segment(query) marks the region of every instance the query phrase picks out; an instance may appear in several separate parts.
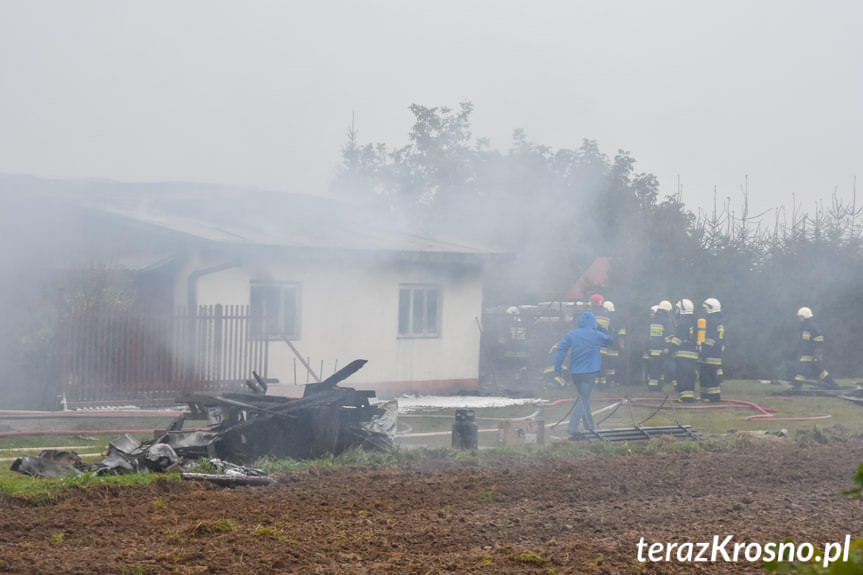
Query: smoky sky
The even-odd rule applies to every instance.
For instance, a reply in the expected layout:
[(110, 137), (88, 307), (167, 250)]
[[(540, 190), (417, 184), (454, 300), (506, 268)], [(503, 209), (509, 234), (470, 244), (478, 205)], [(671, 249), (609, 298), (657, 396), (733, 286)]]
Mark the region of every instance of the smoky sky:
[(714, 197), (741, 206), (745, 186), (753, 213), (795, 201), (807, 211), (836, 194), (849, 201), (863, 160), (859, 23), (863, 5), (855, 1), (572, 1), (413, 1), (393, 0), (117, 2), (0, 0), (0, 172), (59, 178), (108, 178), (127, 181), (183, 181), (250, 186), (303, 193), (326, 194), (352, 122), (362, 142), (404, 146), (413, 120), (408, 105), (457, 107), (460, 102), (473, 102), (472, 135), (489, 139), (492, 148), (507, 150), (514, 129), (524, 129), (529, 140), (553, 149), (576, 148), (584, 138), (596, 140), (605, 154), (627, 149), (638, 161), (636, 169), (659, 177), (663, 195), (678, 192), (689, 209), (711, 209)]

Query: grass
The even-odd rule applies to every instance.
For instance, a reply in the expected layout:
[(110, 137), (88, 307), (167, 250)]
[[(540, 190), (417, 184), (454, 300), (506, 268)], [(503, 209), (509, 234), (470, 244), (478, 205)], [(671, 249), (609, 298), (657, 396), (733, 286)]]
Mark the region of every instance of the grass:
[(294, 545), (300, 545), (299, 541), (288, 536), (285, 530), (270, 526), (264, 526), (258, 525), (252, 532), (253, 537), (277, 540), (286, 543)]
[[(59, 450), (71, 450), (80, 454), (89, 453), (99, 454), (107, 447), (108, 443), (118, 437), (117, 433), (102, 434), (72, 435), (20, 435), (4, 437), (0, 437), (0, 458), (10, 459), (20, 457), (24, 455), (38, 455), (43, 448), (50, 447)], [(132, 436), (141, 441), (152, 440), (152, 434), (137, 434)]]
[[(539, 463), (590, 457), (622, 457), (638, 455), (673, 454), (686, 454), (701, 451), (726, 451), (755, 448), (773, 441), (751, 436), (730, 435), (710, 438), (698, 442), (659, 438), (646, 442), (623, 443), (581, 442), (557, 442), (544, 447), (534, 446), (499, 447), (466, 451), (445, 448), (433, 449), (396, 449), (386, 453), (365, 451), (360, 449), (350, 450), (338, 456), (330, 456), (312, 460), (273, 459), (265, 458), (257, 461), (252, 465), (271, 473), (303, 473), (324, 474), (328, 471), (346, 467), (377, 468), (410, 468), (424, 465), (436, 467), (443, 465), (468, 466), (496, 466), (523, 463)], [(183, 481), (178, 474), (135, 474), (104, 476), (89, 474), (58, 479), (50, 478), (34, 478), (10, 471), (0, 478), (0, 499), (19, 498), (38, 504), (52, 504), (64, 493), (71, 490), (110, 486), (124, 487), (146, 485), (161, 481)], [(837, 428), (815, 429), (793, 433), (790, 439), (800, 445), (847, 441), (852, 436)], [(480, 503), (491, 503), (494, 499), (494, 490), (489, 488), (480, 497)], [(155, 508), (164, 507), (164, 502), (155, 498), (150, 504)], [(209, 469), (208, 464), (202, 463), (199, 469), (206, 473)], [(368, 512), (358, 511), (359, 516)]]
[[(596, 416), (603, 428), (632, 426), (635, 422), (650, 426), (674, 424), (676, 415), (680, 423), (692, 425), (698, 432), (712, 436), (700, 442), (682, 441), (665, 438), (627, 444), (610, 444), (595, 442), (551, 442), (552, 436), (565, 437), (567, 414), (572, 404), (564, 402), (542, 408), (539, 415), (546, 423), (546, 446), (531, 445), (494, 447), (495, 437), (490, 433), (479, 434), (481, 450), (456, 450), (449, 448), (454, 413), (452, 409), (443, 409), (424, 417), (415, 415), (405, 419), (416, 432), (439, 431), (441, 436), (421, 437), (422, 443), (411, 442), (408, 438), (397, 438), (398, 447), (391, 452), (370, 452), (356, 450), (312, 460), (301, 460), (265, 458), (251, 464), (270, 473), (301, 473), (324, 474), (338, 467), (409, 467), (427, 465), (492, 466), (599, 456), (619, 456), (688, 453), (704, 450), (728, 450), (749, 448), (763, 441), (757, 437), (728, 433), (729, 431), (786, 430), (791, 440), (801, 445), (841, 442), (853, 438), (863, 438), (862, 406), (838, 398), (776, 395), (788, 386), (765, 384), (749, 380), (734, 380), (723, 383), (723, 398), (750, 402), (775, 412), (775, 417), (804, 417), (830, 413), (832, 418), (818, 421), (745, 421), (745, 417), (759, 412), (745, 406), (719, 409), (683, 409), (675, 401), (675, 411), (636, 404), (619, 407), (612, 417)], [(64, 491), (110, 485), (117, 486), (144, 485), (163, 480), (180, 480), (179, 474), (139, 474), (98, 477), (91, 474), (61, 479), (33, 478), (11, 471), (9, 464), (0, 466), (0, 498), (23, 498), (36, 503), (53, 503)], [(10, 457), (38, 453), (40, 447), (84, 446), (100, 452), (117, 434), (95, 436), (20, 436), (0, 438), (0, 453)], [(535, 404), (475, 410), (478, 427), (495, 429), (501, 420), (522, 418), (537, 411)], [(624, 396), (647, 397), (648, 392), (638, 386), (596, 390), (591, 408), (597, 410)], [(573, 397), (572, 386), (541, 392), (549, 400)], [(216, 471), (205, 462), (192, 471), (207, 473)], [(101, 461), (101, 455), (82, 458), (87, 462)], [(664, 393), (655, 395), (655, 406), (665, 397)], [(28, 448), (27, 452), (9, 452), (10, 448)]]
[(532, 551), (527, 551), (518, 555), (517, 558), (520, 562), (531, 563), (541, 565), (549, 561), (549, 560), (536, 553)]
[[(262, 459), (252, 464), (270, 473), (321, 473), (343, 467), (376, 467), (409, 468), (421, 465), (494, 466), (533, 462), (537, 463), (591, 457), (615, 457), (639, 455), (689, 453), (700, 451), (727, 451), (737, 449), (749, 449), (769, 441), (749, 436), (728, 436), (712, 438), (698, 442), (659, 438), (646, 442), (614, 444), (595, 442), (558, 442), (545, 447), (529, 446), (494, 448), (466, 451), (447, 449), (396, 449), (386, 453), (351, 450), (336, 457), (326, 457), (314, 460)], [(64, 478), (36, 478), (10, 472), (11, 476), (0, 478), (0, 500), (13, 498), (26, 500), (36, 504), (54, 504), (63, 493), (78, 489), (110, 486), (125, 487), (147, 485), (160, 481), (183, 481), (178, 474), (135, 474), (104, 476), (89, 474)], [(835, 431), (819, 431), (815, 433), (796, 433), (791, 438), (799, 444), (824, 443), (847, 440), (848, 436)], [(481, 503), (494, 501), (494, 490), (488, 490), (480, 496)], [(155, 509), (165, 504), (156, 498), (151, 503)]]
[[(670, 409), (670, 403), (666, 403), (666, 408), (655, 413), (655, 406), (659, 404), (666, 394), (670, 394), (669, 401), (677, 396), (668, 385), (662, 393), (650, 393), (642, 387), (634, 386), (595, 390), (590, 406), (595, 411), (624, 396), (639, 398), (654, 397), (653, 406), (635, 404), (618, 408), (614, 415), (603, 421), (600, 427), (629, 427), (650, 417), (644, 424), (648, 426), (670, 425), (675, 424), (675, 415), (681, 424), (690, 425), (703, 434), (719, 434), (731, 431), (778, 430), (784, 429), (791, 432), (839, 425), (850, 433), (863, 435), (863, 419), (860, 405), (836, 397), (790, 396), (777, 394), (791, 387), (784, 384), (765, 384), (752, 380), (731, 380), (722, 383), (722, 398), (750, 402), (773, 412), (773, 418), (745, 421), (746, 416), (759, 414), (757, 410), (745, 406), (715, 409), (689, 409), (674, 401), (674, 410)], [(562, 418), (567, 421), (566, 414), (572, 404), (568, 403), (544, 409), (544, 417), (547, 425), (552, 425)], [(779, 418), (799, 418), (830, 414), (830, 419), (802, 421), (779, 421)], [(559, 397), (574, 397), (574, 389), (570, 386), (554, 393)], [(558, 427), (560, 434), (565, 434), (565, 428)], [(605, 414), (597, 416), (597, 421), (603, 420)]]
[[(295, 472), (320, 473), (342, 467), (380, 467), (407, 468), (424, 465), (437, 467), (441, 465), (472, 466), (496, 466), (523, 463), (538, 463), (598, 456), (618, 457), (623, 456), (662, 454), (687, 454), (702, 451), (729, 451), (773, 444), (773, 440), (747, 435), (729, 435), (708, 438), (698, 442), (677, 440), (669, 437), (661, 437), (645, 442), (621, 443), (586, 442), (557, 442), (543, 447), (530, 445), (507, 447), (496, 447), (465, 451), (443, 448), (396, 449), (387, 453), (352, 450), (338, 456), (305, 461), (261, 459), (253, 465), (272, 473)], [(807, 432), (795, 432), (790, 435), (790, 440), (799, 445), (819, 444), (848, 441), (852, 436), (838, 429), (829, 428)]]
[(10, 472), (13, 476), (0, 478), (0, 500), (9, 499), (22, 499), (38, 504), (54, 504), (62, 494), (76, 489), (86, 489), (110, 486), (123, 487), (146, 485), (161, 481), (181, 481), (179, 474), (136, 474), (101, 476), (90, 474), (61, 478), (36, 478), (14, 472)]
[[(99, 451), (104, 448), (108, 442), (119, 436), (116, 432), (111, 433), (63, 434), (52, 435), (48, 434), (34, 435), (23, 435), (0, 437), (0, 451), (16, 448), (31, 448), (38, 453), (38, 449), (44, 446), (50, 446), (60, 448), (67, 446), (72, 446), (82, 448), (92, 448)], [(152, 439), (152, 434), (129, 434), (142, 441)]]
[(187, 530), (188, 535), (194, 537), (229, 532), (237, 531), (237, 523), (232, 519), (225, 518), (213, 521), (200, 521), (198, 522)]
[[(651, 399), (651, 404), (637, 402), (619, 407), (608, 419), (606, 412), (595, 417), (603, 428), (628, 427), (638, 424), (649, 426), (671, 425), (677, 422), (692, 426), (701, 434), (723, 434), (731, 431), (784, 430), (790, 433), (840, 426), (846, 433), (863, 435), (863, 422), (860, 405), (836, 397), (786, 396), (778, 393), (791, 388), (786, 384), (764, 384), (754, 380), (729, 380), (722, 384), (722, 398), (750, 402), (773, 412), (772, 419), (745, 421), (747, 416), (760, 414), (757, 410), (746, 406), (703, 409), (704, 404), (696, 404), (699, 409), (691, 409), (671, 400), (677, 396), (668, 384), (662, 393), (648, 392), (644, 386), (596, 387), (590, 404), (593, 411), (609, 406), (623, 397)], [(521, 395), (546, 400), (547, 404), (542, 407), (532, 404), (475, 409), (480, 445), (485, 446), (495, 443), (498, 424), (503, 420), (523, 418), (535, 413), (545, 422), (546, 441), (567, 438), (566, 426), (573, 401), (552, 402), (556, 400), (572, 400), (576, 394), (573, 386), (562, 387), (526, 388), (518, 390)], [(438, 432), (436, 436), (397, 437), (397, 444), (407, 448), (442, 448), (451, 445), (450, 433), (454, 419), (453, 409), (442, 409), (400, 416), (399, 431)], [(780, 421), (779, 418), (799, 418), (830, 414), (830, 419), (801, 421)], [(660, 411), (655, 408), (667, 394), (670, 399)]]

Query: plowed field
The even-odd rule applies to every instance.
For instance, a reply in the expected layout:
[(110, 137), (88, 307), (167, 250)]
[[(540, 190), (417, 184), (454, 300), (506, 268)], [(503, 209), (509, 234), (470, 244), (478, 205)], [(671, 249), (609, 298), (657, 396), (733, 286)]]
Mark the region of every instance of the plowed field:
[(70, 494), (54, 505), (35, 506), (12, 502), (0, 503), (0, 573), (219, 573), (242, 574), (275, 573), (419, 573), (690, 573), (697, 569), (713, 573), (762, 573), (760, 563), (723, 563), (638, 562), (636, 545), (643, 536), (647, 542), (700, 542), (733, 534), (734, 540), (763, 543), (787, 539), (818, 544), (863, 536), (863, 503), (842, 496), (863, 456), (863, 443), (800, 448), (786, 443), (722, 452), (589, 458), (491, 467), (426, 465), (408, 469), (340, 469), (277, 476), (278, 483), (268, 487), (223, 488), (201, 483), (164, 481), (144, 488), (87, 489)]

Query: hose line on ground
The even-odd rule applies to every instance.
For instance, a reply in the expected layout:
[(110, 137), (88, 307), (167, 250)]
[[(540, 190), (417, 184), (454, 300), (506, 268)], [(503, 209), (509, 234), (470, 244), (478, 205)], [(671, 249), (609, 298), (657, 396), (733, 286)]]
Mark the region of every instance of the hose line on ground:
[[(743, 421), (767, 421), (774, 422), (815, 421), (833, 418), (831, 414), (825, 414), (809, 416), (791, 417), (776, 417), (776, 410), (762, 407), (752, 402), (743, 400), (725, 399), (715, 403), (705, 404), (692, 404), (680, 403), (673, 400), (668, 402), (668, 395), (657, 405), (658, 398), (653, 397), (619, 398), (596, 398), (600, 401), (625, 401), (637, 407), (654, 407), (657, 411), (663, 409), (674, 409), (676, 418), (676, 409), (712, 409), (739, 408), (743, 407), (756, 410), (760, 413), (744, 417)], [(563, 398), (545, 404), (546, 407), (573, 401), (577, 398)], [(652, 413), (648, 418), (641, 421), (640, 426), (656, 414)]]

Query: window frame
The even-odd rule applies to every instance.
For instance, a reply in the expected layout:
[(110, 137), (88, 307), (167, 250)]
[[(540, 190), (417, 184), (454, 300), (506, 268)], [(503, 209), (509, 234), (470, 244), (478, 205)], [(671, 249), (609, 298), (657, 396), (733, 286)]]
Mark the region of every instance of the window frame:
[[(263, 281), (251, 280), (249, 287), (249, 339), (273, 341), (283, 339), (296, 340), (300, 338), (301, 328), (301, 282), (283, 281)], [(276, 329), (263, 332), (263, 323), (258, 315), (255, 292), (259, 290), (277, 290), (278, 310), (275, 314), (276, 320)], [(293, 307), (290, 318), (288, 307), (289, 303), (287, 299), (288, 295), (293, 298)], [(266, 322), (273, 321), (273, 315), (265, 311)], [(286, 324), (294, 324), (291, 332), (286, 332)], [(264, 295), (265, 299), (264, 304), (272, 298), (272, 293), (269, 297)]]
[[(439, 284), (423, 283), (399, 283), (397, 316), (397, 339), (428, 339), (441, 337), (442, 288)], [(433, 306), (434, 324), (429, 330), (429, 301), (428, 294), (434, 294), (435, 300)], [(422, 302), (418, 310), (417, 293), (422, 293)], [(422, 313), (418, 322), (422, 324), (418, 330), (416, 326), (418, 312)], [(408, 300), (403, 298), (407, 292)]]

